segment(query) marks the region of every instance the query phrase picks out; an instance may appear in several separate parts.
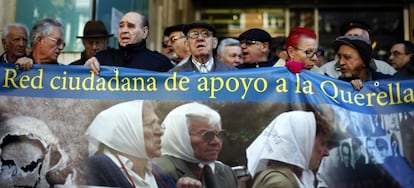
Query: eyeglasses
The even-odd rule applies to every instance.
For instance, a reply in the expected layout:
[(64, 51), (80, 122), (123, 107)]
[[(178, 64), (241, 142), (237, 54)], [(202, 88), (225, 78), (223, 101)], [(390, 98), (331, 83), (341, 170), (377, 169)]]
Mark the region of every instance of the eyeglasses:
[(192, 31), (194, 32), (189, 32), (187, 35), (187, 37), (192, 39), (196, 39), (200, 36), (204, 37), (202, 38), (207, 38), (212, 36), (214, 34), (210, 31), (205, 30), (201, 32)]
[(62, 39), (58, 39), (48, 36), (46, 37), (51, 40), (55, 43), (55, 45), (59, 47), (59, 46), (63, 45), (63, 49), (64, 48), (66, 44), (65, 43)]
[(243, 40), (240, 40), (240, 44), (245, 44), (249, 46), (255, 44), (261, 44), (264, 42), (258, 41), (245, 39), (241, 39)]
[(192, 134), (195, 135), (201, 135), (201, 137), (202, 137), (204, 141), (209, 142), (210, 142), (217, 136), (221, 142), (225, 137), (226, 135), (226, 131), (224, 130), (222, 130), (217, 132), (215, 131), (207, 131), (200, 134)]
[[(169, 41), (172, 43), (174, 43), (178, 40), (186, 37), (184, 36), (173, 36), (171, 37), (170, 37)], [(199, 36), (195, 37), (198, 38), (198, 37)]]
[(313, 49), (309, 49), (305, 50), (295, 47), (294, 48), (296, 49), (304, 52), (306, 56), (306, 57), (311, 58), (315, 55), (317, 55), (318, 51), (319, 50)]

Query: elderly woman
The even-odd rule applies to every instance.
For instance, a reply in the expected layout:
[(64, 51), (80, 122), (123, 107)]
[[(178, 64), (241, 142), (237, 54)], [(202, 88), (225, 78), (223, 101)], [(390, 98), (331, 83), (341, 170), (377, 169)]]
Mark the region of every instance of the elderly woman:
[(92, 185), (118, 187), (146, 187), (150, 188), (159, 187), (175, 187), (175, 183), (169, 177), (157, 171), (158, 167), (150, 164), (150, 160), (155, 157), (159, 157), (161, 153), (161, 138), (163, 131), (159, 123), (159, 120), (150, 102), (136, 101), (124, 102), (113, 106), (108, 109), (101, 112), (94, 120), (87, 130), (87, 134), (89, 137), (89, 152), (91, 156), (87, 161), (88, 170), (86, 176), (86, 181), (88, 185)]
[(312, 112), (298, 111), (284, 112), (274, 119), (246, 150), (249, 172), (254, 177), (253, 188), (268, 188), (281, 187), (285, 188), (296, 187), (314, 187), (314, 175), (312, 171), (317, 169), (323, 157), (328, 156), (328, 149), (326, 143), (330, 130), (329, 126), (320, 118)]
[(216, 111), (205, 105), (196, 102), (192, 102), (177, 107), (168, 113), (162, 124), (165, 128), (165, 133), (162, 139), (162, 157), (154, 160), (176, 180), (185, 176), (199, 180), (203, 183), (203, 187), (211, 188), (218, 187), (234, 188), (237, 187), (237, 180), (230, 167), (217, 160), (219, 154), (222, 148), (223, 131), (221, 127), (221, 117)]

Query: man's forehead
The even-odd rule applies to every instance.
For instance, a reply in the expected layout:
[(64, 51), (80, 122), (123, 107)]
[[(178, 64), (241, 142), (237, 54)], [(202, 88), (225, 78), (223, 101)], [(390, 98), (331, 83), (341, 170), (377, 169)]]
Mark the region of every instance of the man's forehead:
[(83, 40), (92, 42), (95, 41), (105, 41), (108, 39), (105, 37), (101, 37), (97, 38), (84, 38)]
[(141, 20), (140, 19), (140, 15), (136, 13), (127, 13), (127, 14), (123, 16), (120, 22), (122, 23), (125, 22), (135, 24), (139, 24)]
[(393, 50), (398, 49), (404, 49), (404, 48), (403, 44), (399, 43), (398, 44), (394, 44), (392, 47), (392, 49), (395, 49)]

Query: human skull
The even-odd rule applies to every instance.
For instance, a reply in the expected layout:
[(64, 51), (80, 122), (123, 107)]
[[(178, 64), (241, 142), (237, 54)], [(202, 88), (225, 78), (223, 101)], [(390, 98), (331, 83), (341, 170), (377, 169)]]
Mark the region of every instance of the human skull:
[(0, 187), (50, 187), (45, 177), (47, 172), (57, 168), (62, 168), (62, 166), (67, 159), (66, 154), (59, 148), (57, 139), (52, 133), (45, 122), (32, 117), (24, 116), (4, 116), (2, 121), (0, 119), (0, 155), (1, 159), (0, 164)]

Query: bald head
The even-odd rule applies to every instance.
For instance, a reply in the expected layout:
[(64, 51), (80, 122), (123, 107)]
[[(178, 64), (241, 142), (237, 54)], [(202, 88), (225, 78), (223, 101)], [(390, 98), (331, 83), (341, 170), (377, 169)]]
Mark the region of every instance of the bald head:
[(345, 34), (345, 36), (359, 36), (363, 38), (365, 40), (370, 42), (368, 43), (371, 43), (370, 36), (370, 35), (368, 31), (364, 29), (356, 27), (357, 28), (352, 28), (348, 30)]
[(134, 12), (129, 12), (124, 15), (120, 21), (119, 25), (118, 32), (119, 45), (124, 47), (129, 44), (135, 44), (140, 42), (146, 39), (147, 38), (149, 29), (148, 22), (145, 16), (141, 15), (140, 13)]

